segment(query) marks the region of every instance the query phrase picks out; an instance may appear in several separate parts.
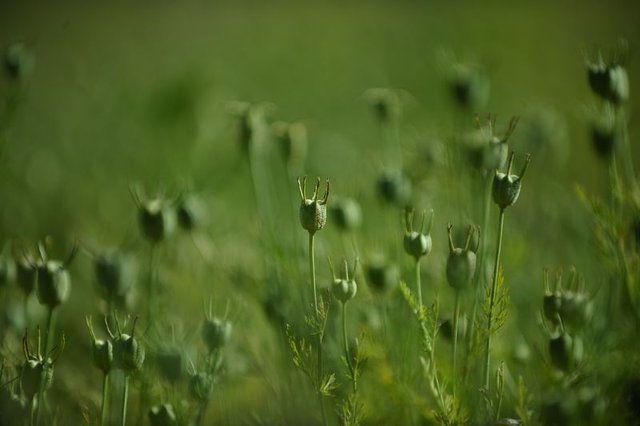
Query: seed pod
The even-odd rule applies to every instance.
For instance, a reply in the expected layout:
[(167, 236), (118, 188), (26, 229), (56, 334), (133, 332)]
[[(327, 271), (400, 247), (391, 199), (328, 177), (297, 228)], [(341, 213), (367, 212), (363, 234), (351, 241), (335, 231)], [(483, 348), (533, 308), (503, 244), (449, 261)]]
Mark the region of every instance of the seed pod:
[(163, 199), (155, 199), (139, 204), (138, 221), (142, 233), (147, 239), (153, 243), (158, 243), (171, 235), (175, 227), (175, 217), (173, 211)]
[(101, 370), (104, 374), (108, 374), (111, 368), (113, 361), (113, 347), (112, 343), (108, 340), (94, 340), (92, 347), (92, 355), (93, 361), (95, 366)]
[(168, 382), (175, 383), (179, 381), (184, 374), (186, 365), (182, 352), (177, 349), (162, 349), (156, 356), (156, 363), (161, 374)]
[(212, 353), (224, 346), (230, 338), (232, 330), (232, 325), (229, 321), (216, 318), (206, 319), (203, 324), (202, 329), (202, 338), (211, 353)]
[(514, 153), (510, 154), (507, 173), (495, 172), (495, 176), (493, 181), (492, 192), (493, 200), (502, 210), (509, 206), (513, 205), (517, 201), (521, 187), (521, 182), (524, 176), (530, 161), (530, 155), (527, 155), (525, 163), (519, 175), (510, 174), (513, 166)]
[(362, 219), (362, 214), (360, 206), (357, 201), (351, 198), (341, 198), (334, 203), (330, 210), (330, 217), (339, 230), (345, 232), (352, 232), (360, 227)]
[(411, 197), (411, 183), (402, 172), (395, 170), (385, 170), (379, 177), (377, 183), (377, 192), (382, 200), (387, 203), (401, 207), (405, 207)]
[(563, 333), (558, 336), (551, 338), (549, 342), (549, 351), (552, 363), (557, 368), (565, 372), (572, 370), (575, 366), (581, 362), (583, 354), (583, 348), (582, 341), (579, 336), (571, 337), (568, 333)]
[(398, 95), (398, 91), (388, 88), (371, 88), (364, 92), (365, 101), (366, 99), (373, 108), (376, 118), (380, 124), (386, 124), (398, 118), (401, 113), (401, 105), (400, 98)]
[(333, 279), (332, 280), (331, 290), (338, 301), (339, 300), (343, 304), (354, 298), (357, 292), (357, 285), (354, 279), (358, 261), (356, 260), (351, 277), (349, 275), (347, 260), (344, 261), (344, 277), (337, 277), (330, 262), (329, 263)]
[(141, 368), (145, 358), (145, 351), (143, 347), (134, 336), (123, 333), (115, 337), (113, 344), (113, 363), (115, 367), (125, 371), (127, 373), (139, 370)]
[(620, 143), (620, 137), (613, 114), (606, 112), (591, 123), (591, 137), (594, 149), (600, 158), (607, 160), (610, 158)]
[(558, 324), (560, 317), (560, 309), (562, 301), (560, 292), (549, 293), (543, 295), (543, 312), (545, 317), (554, 324)]
[(419, 232), (413, 230), (413, 210), (408, 207), (405, 211), (405, 225), (406, 231), (403, 240), (404, 249), (406, 253), (414, 257), (417, 262), (420, 258), (429, 254), (432, 248), (432, 239), (430, 234), (433, 222), (433, 210), (431, 210), (430, 219), (425, 232), (425, 226), (426, 212), (423, 212), (421, 226)]
[(565, 326), (573, 330), (579, 330), (587, 323), (591, 316), (593, 311), (593, 304), (591, 299), (585, 292), (579, 292), (567, 291), (562, 293), (560, 311), (559, 313)]
[(454, 100), (462, 108), (472, 110), (482, 109), (488, 100), (490, 91), (490, 81), (478, 65), (470, 64), (459, 64), (453, 65), (450, 71), (449, 82), (449, 87)]
[(320, 178), (317, 179), (314, 191), (311, 199), (306, 199), (306, 176), (301, 179), (298, 179), (298, 187), (301, 198), (301, 205), (299, 211), (299, 216), (302, 227), (311, 234), (313, 234), (324, 227), (326, 223), (327, 211), (326, 207), (329, 194), (329, 182), (327, 179), (324, 195), (322, 199), (318, 199), (319, 195)]
[(189, 384), (188, 388), (190, 396), (196, 401), (202, 403), (209, 401), (214, 387), (214, 380), (212, 376), (206, 373), (198, 372), (190, 377)]
[(386, 293), (397, 287), (400, 277), (399, 270), (395, 265), (388, 263), (385, 259), (380, 257), (381, 258), (375, 258), (366, 266), (367, 282), (372, 291), (379, 293)]
[(40, 303), (47, 306), (51, 309), (66, 301), (69, 297), (71, 281), (69, 274), (63, 263), (55, 260), (49, 260), (38, 266), (37, 271), (37, 295)]
[(601, 57), (599, 60), (594, 63), (587, 64), (587, 70), (588, 82), (593, 92), (603, 98), (607, 98), (610, 85), (610, 76), (608, 68)]
[(134, 279), (134, 269), (133, 260), (117, 250), (110, 250), (102, 253), (95, 258), (94, 271), (99, 289), (102, 296), (107, 300), (112, 300), (124, 297), (131, 287)]
[(53, 375), (53, 364), (49, 358), (46, 362), (42, 360), (28, 359), (23, 363), (21, 375), (21, 385), (24, 392), (28, 399), (31, 400), (38, 392), (42, 381), (44, 385), (43, 389), (47, 389), (51, 386)]
[(206, 218), (206, 211), (202, 203), (201, 199), (193, 194), (189, 194), (180, 198), (176, 209), (178, 224), (184, 231), (190, 232), (195, 229), (204, 225)]
[(151, 426), (173, 426), (177, 425), (177, 420), (176, 415), (173, 408), (171, 404), (164, 404), (151, 407), (148, 413), (149, 421)]
[(446, 267), (446, 273), (448, 282), (455, 290), (464, 290), (469, 288), (475, 274), (476, 266), (476, 254), (479, 248), (480, 239), (478, 238), (475, 249), (470, 248), (471, 240), (476, 231), (480, 232), (476, 226), (470, 225), (467, 234), (466, 242), (464, 248), (457, 248), (454, 246), (452, 232), (453, 227), (450, 223), (447, 228), (449, 240), (449, 254)]

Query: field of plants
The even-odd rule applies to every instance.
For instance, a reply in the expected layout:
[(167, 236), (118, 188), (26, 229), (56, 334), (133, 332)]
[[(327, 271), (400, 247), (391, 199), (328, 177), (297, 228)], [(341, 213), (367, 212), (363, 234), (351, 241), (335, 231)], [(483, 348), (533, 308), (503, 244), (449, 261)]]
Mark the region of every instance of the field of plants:
[(0, 12), (0, 425), (69, 425), (640, 425), (640, 147), (639, 95), (640, 7), (631, 1), (594, 2), (412, 1), (220, 2), (1, 2)]

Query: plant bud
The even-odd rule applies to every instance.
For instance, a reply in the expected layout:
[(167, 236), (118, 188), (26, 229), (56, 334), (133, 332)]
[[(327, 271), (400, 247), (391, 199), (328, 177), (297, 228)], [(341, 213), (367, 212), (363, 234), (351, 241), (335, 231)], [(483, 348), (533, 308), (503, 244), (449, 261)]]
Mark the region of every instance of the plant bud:
[(43, 389), (47, 389), (51, 386), (53, 374), (53, 364), (49, 358), (45, 363), (45, 361), (33, 359), (27, 359), (22, 366), (21, 381), (22, 388), (29, 401), (37, 394), (42, 381), (44, 385)]
[(302, 227), (311, 234), (313, 234), (324, 227), (326, 223), (327, 214), (327, 210), (326, 206), (329, 194), (329, 180), (326, 181), (326, 186), (324, 195), (322, 199), (318, 199), (319, 195), (320, 178), (317, 179), (314, 191), (311, 199), (306, 199), (306, 176), (301, 179), (298, 179), (298, 187), (301, 198), (301, 205), (299, 211), (299, 217)]
[(341, 198), (335, 202), (330, 211), (330, 215), (333, 222), (338, 228), (341, 231), (346, 232), (350, 232), (354, 231), (360, 227), (362, 220), (362, 212), (360, 206), (356, 200), (349, 198)]
[(64, 302), (68, 299), (70, 291), (70, 276), (63, 263), (58, 261), (50, 260), (37, 267), (37, 295), (40, 303), (47, 306), (52, 309)]
[(560, 317), (560, 309), (562, 301), (561, 294), (557, 292), (552, 293), (548, 292), (543, 295), (543, 312), (545, 317), (554, 324), (558, 324)]
[(16, 260), (16, 282), (18, 286), (23, 292), (25, 296), (29, 296), (35, 289), (37, 281), (37, 270), (32, 259), (28, 259), (24, 257)]
[(145, 352), (144, 348), (135, 337), (125, 334), (121, 334), (115, 338), (113, 344), (113, 359), (115, 367), (123, 370), (127, 373), (134, 371), (140, 370), (145, 359)]
[(173, 426), (178, 425), (176, 415), (173, 408), (171, 404), (163, 404), (154, 406), (148, 411), (149, 422), (151, 426)]
[(551, 338), (549, 342), (549, 351), (552, 363), (555, 367), (565, 372), (572, 370), (575, 366), (581, 362), (583, 354), (583, 349), (582, 340), (577, 336), (573, 337), (573, 338), (566, 333), (563, 333), (558, 336)]
[(116, 250), (102, 253), (96, 257), (94, 265), (94, 271), (100, 292), (105, 299), (110, 300), (124, 297), (131, 287), (134, 279), (133, 260)]
[(208, 374), (199, 372), (195, 374), (190, 377), (188, 389), (191, 397), (198, 402), (203, 403), (207, 402), (211, 397), (213, 390), (214, 384), (214, 380), (212, 376)]
[(357, 292), (357, 285), (354, 279), (358, 261), (356, 260), (351, 277), (349, 276), (348, 265), (346, 259), (344, 263), (344, 277), (337, 277), (330, 262), (329, 263), (333, 278), (331, 288), (335, 298), (344, 304), (354, 298)]
[(382, 258), (373, 259), (373, 260), (366, 266), (367, 281), (372, 291), (379, 293), (386, 293), (397, 287), (400, 279), (399, 269), (394, 265), (389, 263)]
[(180, 198), (176, 209), (178, 224), (182, 230), (189, 232), (203, 225), (206, 219), (206, 211), (200, 198), (192, 194), (190, 194)]
[(477, 110), (482, 108), (488, 100), (490, 91), (490, 82), (486, 75), (481, 70), (479, 66), (472, 64), (454, 64), (450, 70), (449, 85), (453, 98), (460, 107), (471, 110)]
[(495, 176), (493, 181), (492, 192), (493, 200), (502, 210), (509, 206), (513, 205), (517, 200), (520, 193), (521, 183), (530, 161), (530, 155), (527, 155), (525, 163), (519, 176), (510, 173), (513, 165), (514, 153), (510, 155), (507, 173), (495, 172)]
[(411, 183), (402, 172), (395, 170), (385, 170), (379, 177), (377, 183), (377, 192), (382, 200), (387, 203), (405, 208), (411, 196)]
[(455, 248), (453, 241), (452, 230), (453, 226), (450, 224), (447, 226), (449, 239), (449, 254), (446, 267), (446, 273), (448, 282), (455, 290), (464, 290), (469, 287), (475, 274), (476, 266), (476, 255), (480, 241), (478, 237), (475, 249), (470, 249), (471, 240), (476, 231), (479, 231), (476, 226), (472, 225), (468, 229), (466, 242), (464, 248)]
[(211, 319), (206, 319), (203, 324), (202, 329), (202, 338), (211, 353), (222, 348), (228, 341), (231, 335), (232, 329), (232, 325), (229, 321), (216, 318)]
[(574, 330), (579, 330), (587, 323), (591, 316), (593, 311), (593, 304), (591, 298), (585, 293), (568, 291), (563, 293), (561, 298), (560, 315), (564, 325)]
[(413, 210), (408, 208), (405, 211), (405, 224), (406, 230), (403, 241), (404, 250), (408, 254), (414, 257), (418, 261), (420, 257), (428, 255), (432, 248), (432, 239), (430, 234), (433, 221), (433, 210), (431, 210), (430, 220), (425, 232), (425, 224), (426, 212), (423, 212), (421, 226), (419, 232), (413, 230)]
[(113, 362), (113, 347), (112, 343), (108, 340), (94, 340), (92, 346), (92, 356), (94, 365), (102, 371), (105, 375), (109, 373), (111, 366)]
[(156, 363), (161, 374), (166, 380), (172, 383), (178, 382), (182, 377), (185, 371), (185, 361), (182, 352), (177, 349), (163, 349), (156, 356)]
[(168, 208), (165, 201), (161, 199), (156, 199), (147, 201), (140, 205), (138, 215), (139, 225), (144, 236), (153, 243), (160, 242), (172, 234), (175, 227), (175, 218), (172, 210)]
[(587, 63), (587, 72), (588, 82), (593, 92), (601, 98), (614, 104), (619, 104), (627, 100), (629, 96), (629, 84), (627, 72), (623, 64), (628, 50), (627, 42), (623, 41), (618, 48), (619, 51), (614, 53), (613, 59), (606, 63), (599, 53), (595, 61)]

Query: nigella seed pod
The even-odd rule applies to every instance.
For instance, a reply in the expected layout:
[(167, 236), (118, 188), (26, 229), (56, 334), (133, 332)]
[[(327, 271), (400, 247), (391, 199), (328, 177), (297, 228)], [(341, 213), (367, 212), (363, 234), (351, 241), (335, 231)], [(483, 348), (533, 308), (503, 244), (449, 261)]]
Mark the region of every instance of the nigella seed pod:
[(173, 211), (163, 199), (155, 199), (139, 203), (138, 219), (140, 228), (142, 233), (147, 239), (153, 243), (159, 243), (172, 234), (175, 227), (175, 217)]
[(401, 115), (401, 103), (398, 91), (390, 88), (372, 88), (365, 91), (364, 96), (365, 100), (369, 102), (375, 114), (376, 118), (380, 124), (387, 124)]
[(42, 360), (28, 359), (23, 363), (20, 381), (23, 391), (29, 400), (33, 398), (38, 392), (41, 382), (45, 385), (43, 389), (47, 389), (51, 386), (53, 375), (53, 366), (50, 360), (46, 362)]
[(95, 366), (101, 370), (104, 374), (108, 374), (111, 368), (113, 361), (113, 347), (112, 343), (108, 340), (94, 340), (92, 347), (92, 355), (93, 361)]
[(406, 231), (403, 240), (404, 249), (406, 253), (414, 257), (417, 261), (422, 257), (427, 255), (431, 252), (432, 246), (431, 230), (433, 222), (433, 210), (431, 210), (429, 223), (425, 229), (426, 212), (423, 212), (422, 216), (422, 220), (419, 232), (413, 230), (413, 218), (414, 212), (410, 207), (405, 210), (405, 223)]
[(591, 137), (594, 148), (599, 157), (606, 160), (610, 159), (620, 142), (620, 136), (617, 128), (615, 119), (612, 113), (605, 112), (602, 116), (593, 121), (591, 125)]
[(145, 349), (134, 336), (122, 333), (114, 339), (113, 345), (114, 361), (114, 366), (128, 373), (134, 371), (140, 370), (145, 360)]
[(401, 207), (405, 207), (411, 197), (411, 183), (403, 173), (397, 170), (386, 170), (378, 177), (377, 184), (377, 192), (382, 200), (387, 203)]
[(317, 178), (316, 183), (312, 197), (309, 199), (306, 198), (306, 176), (301, 179), (298, 177), (298, 187), (301, 198), (301, 203), (299, 211), (299, 217), (302, 227), (311, 234), (313, 234), (324, 227), (326, 223), (327, 213), (327, 203), (330, 189), (328, 179), (326, 182), (325, 192), (323, 197), (319, 200), (320, 177)]
[(550, 339), (549, 344), (549, 352), (552, 363), (557, 368), (565, 372), (572, 370), (575, 366), (581, 362), (583, 354), (583, 348), (582, 341), (579, 336), (571, 337), (568, 333), (563, 333)]
[[(475, 275), (476, 265), (476, 255), (480, 245), (479, 228), (474, 225), (470, 225), (467, 234), (465, 245), (463, 248), (457, 248), (454, 246), (452, 233), (453, 226), (449, 223), (447, 227), (449, 242), (449, 255), (447, 259), (446, 272), (448, 284), (456, 290), (465, 290), (469, 287)], [(472, 238), (476, 232), (479, 234), (475, 248), (470, 248)]]
[(389, 263), (384, 258), (381, 257), (372, 259), (366, 267), (367, 282), (372, 291), (380, 294), (387, 293), (397, 287), (400, 279), (400, 274), (397, 266)]
[(449, 85), (453, 98), (460, 107), (471, 110), (477, 110), (482, 108), (488, 100), (490, 91), (490, 81), (478, 65), (470, 64), (464, 64), (458, 63), (451, 67), (449, 79)]
[(16, 282), (19, 288), (20, 288), (26, 297), (32, 294), (35, 289), (37, 281), (37, 269), (32, 258), (26, 256), (16, 259)]
[(345, 232), (351, 232), (356, 230), (360, 227), (362, 220), (362, 212), (359, 204), (356, 200), (349, 198), (341, 198), (336, 201), (331, 208), (329, 213), (332, 220), (339, 230)]
[(49, 260), (38, 266), (37, 271), (37, 295), (40, 303), (47, 306), (52, 309), (64, 302), (68, 299), (70, 291), (71, 282), (69, 274), (63, 263), (55, 260)]
[(101, 294), (105, 299), (110, 300), (118, 299), (124, 297), (131, 287), (134, 279), (133, 274), (133, 260), (129, 258), (118, 250), (110, 250), (97, 255), (94, 261), (94, 271), (97, 284)]
[(562, 319), (564, 325), (573, 330), (579, 330), (588, 322), (593, 312), (593, 304), (591, 298), (585, 292), (577, 292), (567, 291), (562, 294), (560, 310), (559, 314)]
[(188, 388), (189, 390), (189, 395), (196, 401), (202, 403), (209, 401), (214, 387), (214, 380), (212, 376), (206, 373), (202, 372), (198, 372), (190, 377)]
[(161, 374), (168, 382), (175, 383), (179, 381), (184, 374), (186, 366), (182, 352), (177, 349), (163, 349), (156, 356), (156, 363)]
[(519, 175), (511, 174), (514, 157), (514, 153), (512, 152), (509, 158), (507, 173), (503, 173), (496, 171), (492, 187), (492, 196), (495, 203), (503, 210), (507, 207), (513, 205), (517, 200), (519, 196), (521, 188), (521, 182), (526, 172), (531, 156), (527, 155), (524, 165)]
[(151, 426), (173, 426), (177, 425), (177, 420), (176, 415), (173, 408), (171, 404), (163, 404), (154, 406), (148, 411), (149, 422)]
[(553, 293), (546, 293), (543, 297), (543, 312), (545, 317), (554, 324), (558, 324), (560, 317), (560, 309), (562, 301), (560, 293), (555, 292)]
[(176, 214), (179, 227), (183, 230), (189, 232), (203, 225), (206, 219), (206, 211), (200, 198), (193, 194), (189, 194), (180, 198), (176, 207)]
[(351, 276), (350, 276), (346, 259), (344, 262), (344, 277), (338, 277), (336, 276), (330, 261), (329, 262), (330, 267), (333, 278), (331, 288), (334, 297), (342, 303), (344, 304), (355, 297), (357, 290), (357, 285), (354, 278), (359, 260), (356, 259)]
[(587, 64), (587, 70), (588, 82), (590, 87), (594, 93), (603, 98), (607, 98), (610, 82), (610, 76), (608, 68), (601, 57), (596, 62)]
[(206, 319), (203, 324), (202, 329), (202, 338), (208, 349), (212, 353), (222, 348), (228, 341), (231, 335), (232, 330), (232, 326), (231, 322), (217, 318), (210, 319)]
[(594, 93), (602, 99), (617, 105), (627, 100), (629, 96), (629, 84), (627, 72), (624, 66), (625, 61), (628, 54), (628, 45), (625, 40), (621, 40), (612, 53), (612, 57), (609, 61), (605, 61), (599, 52), (594, 61), (588, 60), (586, 65), (588, 81), (590, 87)]

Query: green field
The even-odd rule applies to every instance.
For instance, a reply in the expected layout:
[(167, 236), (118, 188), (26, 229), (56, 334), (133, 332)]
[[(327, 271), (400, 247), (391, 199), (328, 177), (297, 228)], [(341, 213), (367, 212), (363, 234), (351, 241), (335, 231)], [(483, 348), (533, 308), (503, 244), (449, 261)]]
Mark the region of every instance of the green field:
[[(165, 0), (128, 2), (0, 2), (0, 315), (0, 425), (206, 425), (210, 424), (307, 425), (579, 425), (640, 424), (640, 193), (639, 100), (640, 6), (632, 1), (483, 2), (461, 1), (226, 2)], [(507, 173), (509, 152), (515, 158), (509, 179), (495, 172)], [(306, 175), (306, 192), (297, 182)], [(311, 196), (319, 177), (318, 197)]]

